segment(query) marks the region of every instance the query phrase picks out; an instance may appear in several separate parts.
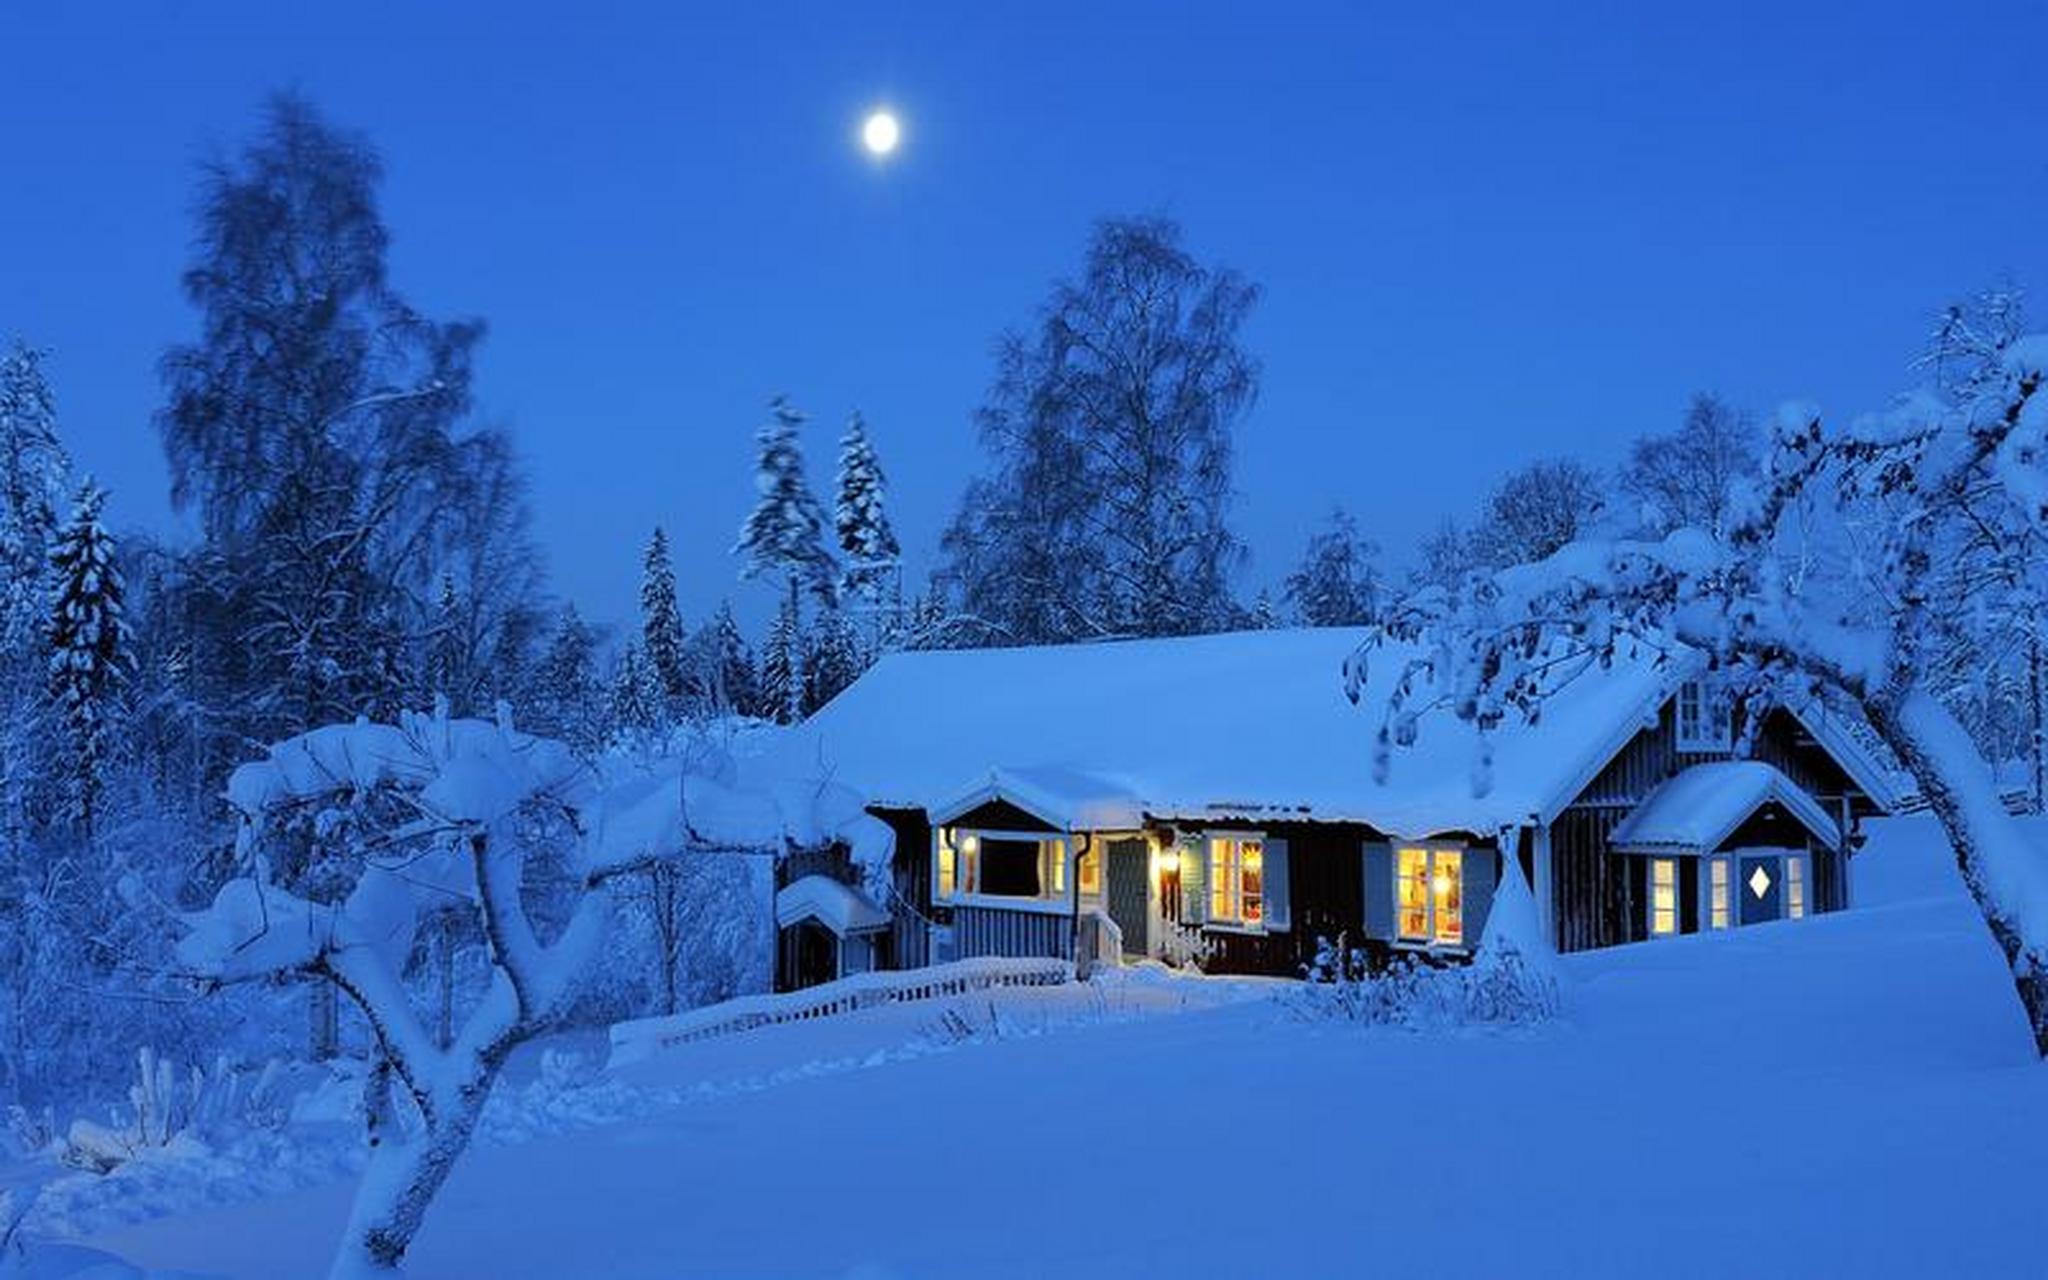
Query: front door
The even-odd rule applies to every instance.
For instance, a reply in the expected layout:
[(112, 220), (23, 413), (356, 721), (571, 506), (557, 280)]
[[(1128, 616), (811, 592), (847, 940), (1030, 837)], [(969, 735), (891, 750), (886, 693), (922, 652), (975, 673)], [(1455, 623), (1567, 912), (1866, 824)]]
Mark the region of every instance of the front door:
[(1105, 851), (1107, 879), (1106, 894), (1108, 913), (1122, 934), (1122, 951), (1128, 955), (1145, 955), (1147, 947), (1147, 925), (1149, 917), (1149, 853), (1147, 842), (1141, 838), (1108, 840)]
[(1783, 890), (1782, 860), (1775, 856), (1745, 856), (1740, 859), (1738, 874), (1738, 890), (1741, 902), (1740, 922), (1744, 925), (1779, 919), (1782, 914)]

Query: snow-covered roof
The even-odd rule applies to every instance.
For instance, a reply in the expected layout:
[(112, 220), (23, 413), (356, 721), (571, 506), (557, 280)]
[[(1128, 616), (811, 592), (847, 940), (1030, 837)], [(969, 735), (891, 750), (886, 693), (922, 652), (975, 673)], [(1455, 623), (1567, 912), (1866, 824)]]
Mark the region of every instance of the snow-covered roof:
[(814, 874), (799, 878), (779, 891), (775, 899), (775, 913), (778, 929), (806, 919), (814, 919), (840, 937), (889, 928), (891, 922), (888, 914), (855, 889), (827, 876)]
[(1058, 826), (1070, 830), (1107, 830), (1137, 828), (1145, 815), (1144, 801), (1118, 780), (1066, 767), (993, 767), (960, 792), (929, 807), (930, 821), (941, 824), (995, 799), (1006, 800)]
[(1795, 717), (1815, 740), (1840, 766), (1850, 779), (1874, 804), (1887, 813), (1899, 811), (1905, 800), (1905, 789), (1899, 783), (1899, 770), (1884, 763), (1878, 756), (1882, 748), (1866, 742), (1867, 725), (1861, 734), (1854, 714), (1833, 706), (1817, 697), (1803, 705), (1792, 709)]
[(1646, 722), (1695, 664), (1641, 655), (1571, 673), (1533, 725), (1512, 714), (1491, 736), (1490, 784), (1474, 795), (1481, 754), (1478, 732), (1444, 710), (1421, 716), (1414, 745), (1394, 750), (1386, 782), (1374, 781), (1373, 746), (1388, 699), (1412, 651), (1389, 645), (1374, 652), (1358, 706), (1345, 698), (1342, 665), (1366, 637), (1358, 628), (1265, 631), (1057, 647), (900, 653), (886, 657), (838, 698), (759, 757), (756, 766), (803, 776), (825, 775), (862, 793), (871, 805), (940, 811), (998, 783), (1014, 788), (1006, 796), (1055, 819), (1114, 818), (1103, 826), (1123, 826), (1140, 813), (1163, 819), (1225, 816), (1360, 821), (1400, 838), (1499, 828), (1553, 817)]
[(1840, 843), (1839, 827), (1812, 797), (1773, 765), (1757, 760), (1727, 760), (1693, 765), (1664, 782), (1622, 820), (1609, 837), (1612, 849), (1628, 853), (1700, 853), (1716, 851), (1744, 821), (1768, 803), (1776, 801), (1816, 838), (1833, 848)]

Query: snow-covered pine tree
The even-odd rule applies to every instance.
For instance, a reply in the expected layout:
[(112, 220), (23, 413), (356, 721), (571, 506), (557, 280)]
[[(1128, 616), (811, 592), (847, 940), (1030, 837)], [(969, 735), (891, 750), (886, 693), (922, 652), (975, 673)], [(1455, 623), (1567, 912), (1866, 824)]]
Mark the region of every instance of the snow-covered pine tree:
[(61, 508), (66, 494), (69, 462), (56, 433), (54, 397), (41, 368), (42, 353), (17, 338), (0, 358), (0, 854), (14, 856), (28, 836), (32, 791), (48, 771), (47, 615), (51, 549), (56, 541)]
[(51, 688), (63, 718), (70, 744), (70, 815), (90, 837), (112, 749), (111, 734), (127, 660), (122, 577), (115, 563), (113, 542), (100, 521), (105, 496), (88, 478), (79, 489), (73, 514), (51, 554), (55, 593), (49, 630)]
[(686, 656), (686, 636), (677, 602), (676, 589), (667, 539), (663, 528), (655, 527), (644, 556), (640, 598), (642, 613), (642, 641), (644, 652), (662, 688), (671, 717), (680, 714), (693, 694)]
[(441, 575), (435, 610), (432, 637), (428, 650), (427, 691), (429, 698), (446, 696), (454, 713), (467, 714), (472, 710), (457, 693), (464, 681), (461, 602), (453, 575), (445, 572)]
[(531, 673), (526, 718), (541, 735), (560, 739), (585, 758), (600, 751), (609, 734), (610, 706), (596, 670), (596, 630), (584, 623), (573, 603), (564, 607), (542, 657)]
[(807, 718), (854, 682), (865, 668), (858, 636), (843, 609), (833, 608), (821, 611), (805, 640), (803, 671), (802, 712)]
[[(845, 559), (844, 584), (846, 591), (879, 612), (900, 601), (900, 548), (885, 507), (886, 480), (859, 411), (852, 413), (841, 441), (834, 516), (839, 547)], [(887, 617), (878, 624), (878, 630), (887, 629)]]
[(803, 690), (801, 633), (795, 598), (791, 596), (784, 599), (768, 629), (761, 648), (759, 716), (781, 724), (790, 724), (801, 720)]
[(770, 418), (757, 435), (760, 450), (756, 481), (760, 499), (745, 521), (734, 553), (743, 556), (742, 578), (778, 574), (786, 577), (792, 599), (808, 591), (824, 604), (836, 599), (836, 566), (824, 543), (825, 517), (806, 481), (798, 430), (806, 419), (779, 395), (770, 401)]
[(755, 660), (728, 602), (722, 601), (708, 628), (709, 636), (706, 646), (707, 674), (714, 687), (714, 700), (722, 712), (743, 716), (761, 715), (761, 693)]
[(629, 642), (620, 652), (613, 671), (610, 702), (611, 720), (615, 733), (650, 733), (664, 723), (661, 709), (663, 695), (659, 678), (638, 642)]
[(1250, 620), (1252, 628), (1256, 630), (1273, 630), (1280, 625), (1268, 590), (1261, 588), (1255, 597)]

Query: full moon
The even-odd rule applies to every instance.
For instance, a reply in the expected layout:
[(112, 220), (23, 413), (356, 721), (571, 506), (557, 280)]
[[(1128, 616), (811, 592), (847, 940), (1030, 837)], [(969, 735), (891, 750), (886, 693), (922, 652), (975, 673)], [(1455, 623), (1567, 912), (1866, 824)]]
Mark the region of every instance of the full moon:
[(870, 113), (864, 121), (861, 132), (862, 144), (872, 156), (885, 157), (897, 150), (901, 137), (901, 126), (896, 116), (888, 109), (879, 109)]

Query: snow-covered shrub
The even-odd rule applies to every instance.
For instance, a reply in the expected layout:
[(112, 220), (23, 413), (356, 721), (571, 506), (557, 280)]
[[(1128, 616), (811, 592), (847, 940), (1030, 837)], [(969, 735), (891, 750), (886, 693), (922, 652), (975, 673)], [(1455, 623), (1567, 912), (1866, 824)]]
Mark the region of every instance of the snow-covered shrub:
[(1516, 956), (1501, 957), (1493, 962), (1437, 965), (1405, 955), (1377, 972), (1364, 966), (1362, 953), (1354, 952), (1329, 968), (1330, 977), (1305, 983), (1295, 1003), (1299, 1011), (1311, 1018), (1422, 1030), (1439, 1030), (1478, 1026), (1520, 1026), (1541, 1023), (1557, 1015), (1560, 995), (1555, 981)]
[(60, 1158), (67, 1166), (104, 1174), (148, 1151), (195, 1151), (228, 1143), (247, 1131), (282, 1129), (290, 1114), (289, 1101), (282, 1096), (280, 1064), (274, 1059), (255, 1070), (239, 1069), (220, 1057), (209, 1071), (195, 1065), (184, 1071), (146, 1046), (137, 1053), (137, 1077), (129, 1089), (126, 1108), (117, 1108), (107, 1124), (76, 1118), (66, 1131)]
[(1214, 944), (1200, 927), (1170, 926), (1165, 931), (1160, 956), (1169, 966), (1203, 972), (1214, 950)]
[(1308, 1016), (1367, 1024), (1429, 1029), (1469, 1026), (1512, 1026), (1537, 1024), (1557, 1016), (1563, 1003), (1553, 955), (1543, 939), (1533, 900), (1514, 860), (1507, 859), (1479, 945), (1471, 964), (1437, 965), (1410, 955), (1400, 955), (1377, 970), (1364, 950), (1351, 948), (1346, 937), (1318, 939), (1318, 954), (1308, 968), (1297, 1006)]

